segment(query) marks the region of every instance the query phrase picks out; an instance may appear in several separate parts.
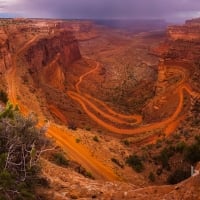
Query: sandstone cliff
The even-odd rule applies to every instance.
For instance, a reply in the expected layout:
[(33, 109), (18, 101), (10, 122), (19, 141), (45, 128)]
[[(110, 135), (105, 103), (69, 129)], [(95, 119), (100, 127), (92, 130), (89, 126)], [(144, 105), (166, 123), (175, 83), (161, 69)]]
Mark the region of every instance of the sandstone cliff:
[(188, 20), (184, 25), (178, 26), (169, 26), (168, 31), (168, 35), (170, 39), (175, 40), (186, 40), (184, 41), (199, 40), (200, 38), (200, 19), (198, 18), (199, 19)]
[(182, 63), (190, 64), (191, 65), (198, 61), (200, 57), (200, 20), (198, 19), (194, 19), (192, 20), (188, 20), (184, 25), (178, 26), (172, 26), (168, 27), (167, 32), (167, 37), (166, 41), (162, 44), (156, 49), (155, 48), (155, 53), (161, 57), (165, 59), (165, 62)]
[(59, 25), (59, 27), (65, 30), (72, 31), (77, 39), (77, 40), (81, 41), (88, 40), (98, 37), (98, 34), (96, 30), (95, 25), (92, 21), (82, 21), (76, 20), (78, 21), (71, 21), (61, 22)]
[(12, 61), (11, 56), (9, 42), (8, 37), (4, 30), (2, 28), (0, 31), (0, 73), (4, 73), (6, 70), (7, 69), (12, 65)]
[(42, 81), (42, 83), (47, 84), (56, 88), (61, 89), (63, 88), (66, 76), (66, 68), (72, 63), (77, 60), (81, 58), (78, 43), (72, 33), (64, 31), (52, 36), (48, 38), (44, 38), (40, 39), (27, 50), (25, 54), (26, 61), (31, 72), (35, 77), (40, 79), (37, 81)]
[(50, 184), (50, 189), (45, 191), (46, 195), (49, 199), (57, 200), (80, 199), (91, 200), (89, 199), (110, 200), (147, 200), (159, 200), (163, 199), (168, 200), (199, 200), (200, 190), (199, 186), (200, 182), (200, 176), (198, 175), (190, 178), (176, 185), (150, 186), (141, 188), (136, 185), (120, 182), (105, 182), (94, 180), (87, 179), (67, 169), (62, 168), (46, 161), (43, 165), (43, 175), (49, 180)]

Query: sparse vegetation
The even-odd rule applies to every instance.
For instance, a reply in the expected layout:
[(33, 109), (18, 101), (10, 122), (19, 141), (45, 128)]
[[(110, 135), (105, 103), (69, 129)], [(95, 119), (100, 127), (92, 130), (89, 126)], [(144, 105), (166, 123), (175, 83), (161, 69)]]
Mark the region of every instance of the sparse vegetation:
[(87, 171), (86, 173), (85, 171), (85, 177), (92, 179), (94, 179), (93, 175), (92, 174), (92, 173)]
[(0, 91), (0, 99), (3, 103), (7, 103), (8, 99), (7, 93), (5, 91), (1, 90)]
[(93, 139), (95, 142), (99, 142), (99, 138), (96, 136), (94, 136)]
[(37, 122), (36, 117), (32, 114), (25, 118), (10, 104), (8, 103), (4, 111), (0, 113), (0, 195), (0, 199), (13, 199), (11, 200), (26, 199), (34, 200), (38, 199), (35, 190), (36, 186), (42, 183), (41, 179), (39, 175), (40, 170), (39, 163), (39, 159), (42, 153), (48, 150), (49, 142), (44, 136), (45, 128), (36, 128)]
[(175, 148), (172, 146), (168, 146), (170, 147), (165, 147), (160, 153), (158, 157), (156, 159), (160, 162), (161, 162), (163, 168), (169, 170), (170, 170), (170, 166), (168, 162), (169, 162), (169, 158), (173, 156), (175, 151)]
[(81, 141), (81, 139), (80, 138), (76, 138), (76, 143), (80, 143)]
[(129, 140), (125, 139), (126, 140), (123, 140), (124, 145), (129, 146), (131, 145), (129, 144), (131, 144)]
[(200, 161), (200, 142), (196, 141), (196, 142), (188, 146), (187, 146), (184, 156), (186, 160), (192, 164), (196, 163), (196, 162)]
[(155, 176), (153, 172), (150, 172), (148, 177), (151, 182), (155, 182)]
[(68, 128), (75, 131), (76, 129), (77, 131), (77, 127), (75, 123), (71, 121), (70, 123), (69, 121)]
[(176, 152), (183, 153), (187, 146), (185, 142), (179, 142), (176, 146), (175, 148)]
[(55, 153), (53, 155), (53, 162), (58, 165), (65, 167), (68, 167), (69, 163), (69, 162), (66, 158), (63, 153), (59, 152)]
[(89, 127), (84, 128), (88, 131), (91, 131), (91, 128)]
[(178, 169), (176, 170), (171, 174), (170, 174), (167, 180), (167, 183), (171, 184), (175, 184), (180, 182), (184, 180), (189, 177), (190, 177), (190, 172), (188, 169), (187, 171), (181, 168), (182, 169)]
[(137, 172), (142, 172), (144, 169), (143, 162), (142, 164), (142, 159), (138, 156), (134, 154), (132, 155), (131, 155), (126, 159), (126, 163), (130, 166)]
[(124, 167), (120, 162), (120, 161), (115, 158), (111, 158), (111, 161), (117, 165), (122, 168)]

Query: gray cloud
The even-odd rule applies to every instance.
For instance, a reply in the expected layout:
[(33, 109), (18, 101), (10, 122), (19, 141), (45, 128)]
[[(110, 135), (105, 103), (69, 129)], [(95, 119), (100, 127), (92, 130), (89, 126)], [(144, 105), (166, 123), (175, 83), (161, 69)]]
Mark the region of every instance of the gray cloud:
[[(26, 17), (46, 17), (69, 18), (162, 18), (170, 20), (186, 19), (187, 18), (200, 16), (200, 4), (199, 0), (31, 0), (11, 0), (7, 10), (10, 10), (10, 12), (14, 12)], [(1, 7), (1, 0), (0, 5)]]

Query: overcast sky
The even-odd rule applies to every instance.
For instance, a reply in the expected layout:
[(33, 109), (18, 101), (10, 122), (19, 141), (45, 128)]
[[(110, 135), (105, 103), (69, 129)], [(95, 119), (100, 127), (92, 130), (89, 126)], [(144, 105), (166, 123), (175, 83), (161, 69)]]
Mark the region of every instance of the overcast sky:
[(29, 17), (35, 17), (58, 18), (90, 18), (97, 19), (105, 18), (103, 19), (112, 18), (124, 18), (133, 19), (137, 18), (150, 19), (154, 18), (165, 19), (168, 21), (179, 21), (187, 19), (196, 17), (200, 17), (200, 0), (0, 0), (0, 10), (1, 16), (5, 16), (12, 15), (10, 16)]

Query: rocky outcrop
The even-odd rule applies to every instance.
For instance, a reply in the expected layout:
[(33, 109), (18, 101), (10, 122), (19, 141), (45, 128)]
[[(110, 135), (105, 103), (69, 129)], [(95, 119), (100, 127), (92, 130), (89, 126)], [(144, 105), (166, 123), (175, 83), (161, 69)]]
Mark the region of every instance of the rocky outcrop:
[(104, 182), (97, 180), (91, 180), (83, 177), (72, 171), (56, 166), (49, 162), (45, 161), (43, 164), (43, 174), (45, 178), (49, 181), (50, 185), (49, 190), (41, 190), (48, 198), (53, 200), (84, 199), (115, 200), (147, 200), (159, 200), (163, 199), (168, 200), (199, 200), (200, 191), (199, 187), (200, 183), (200, 179), (199, 175), (188, 179), (176, 185), (150, 186), (141, 188), (135, 185), (130, 184), (121, 182)]
[(200, 19), (194, 19), (192, 20), (188, 20), (184, 25), (180, 26), (169, 26), (167, 30), (167, 36), (166, 41), (162, 44), (155, 48), (154, 53), (161, 57), (165, 60), (165, 64), (167, 62), (173, 62), (173, 64), (177, 63), (182, 64), (192, 65), (197, 62), (200, 58)]
[(65, 30), (72, 31), (77, 39), (77, 40), (81, 41), (88, 40), (98, 37), (98, 34), (96, 30), (95, 25), (92, 21), (81, 21), (77, 20), (75, 21), (71, 21), (61, 22), (58, 26), (63, 29)]
[(12, 64), (11, 54), (10, 52), (8, 36), (7, 35), (3, 29), (0, 29), (0, 73), (4, 73)]
[(63, 88), (66, 76), (66, 68), (75, 61), (81, 58), (78, 43), (77, 41), (71, 32), (63, 31), (53, 36), (48, 38), (44, 38), (40, 39), (27, 50), (25, 54), (26, 61), (28, 64), (29, 69), (38, 79), (44, 83), (59, 89)]
[(188, 20), (184, 25), (178, 26), (169, 26), (168, 29), (168, 35), (171, 40), (181, 40), (188, 41), (199, 40), (200, 38), (200, 19), (198, 18), (199, 19)]

